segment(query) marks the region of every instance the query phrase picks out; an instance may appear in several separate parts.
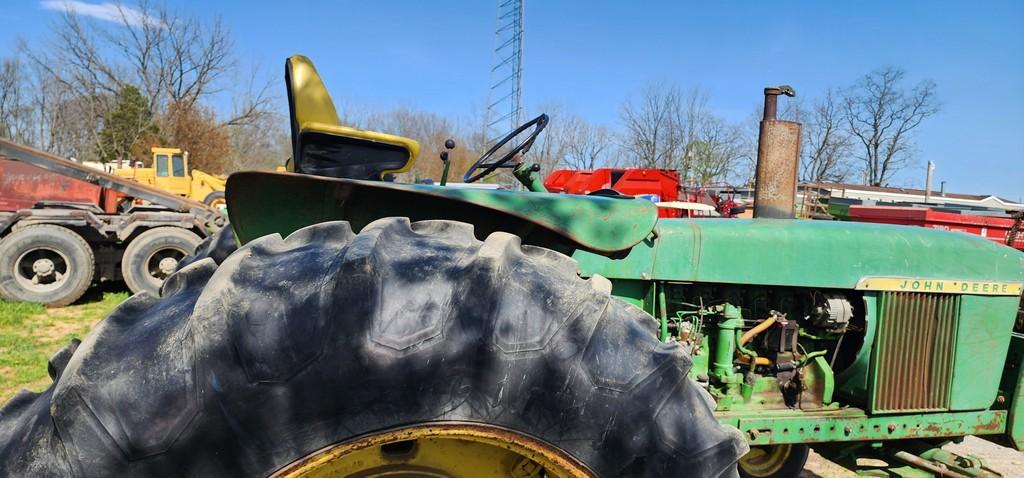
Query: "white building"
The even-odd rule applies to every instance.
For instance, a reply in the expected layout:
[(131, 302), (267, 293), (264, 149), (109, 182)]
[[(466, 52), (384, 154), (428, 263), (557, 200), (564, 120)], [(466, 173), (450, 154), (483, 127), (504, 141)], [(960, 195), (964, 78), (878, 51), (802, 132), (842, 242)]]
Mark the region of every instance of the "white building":
[[(881, 187), (839, 183), (801, 183), (801, 189), (812, 188), (829, 193), (830, 197), (877, 201), (880, 202), (896, 202), (925, 203), (926, 195), (924, 189)], [(1006, 210), (1024, 210), (1024, 203), (1015, 202), (1007, 199), (992, 195), (980, 195), (953, 193), (932, 190), (928, 204), (944, 205), (955, 205)]]

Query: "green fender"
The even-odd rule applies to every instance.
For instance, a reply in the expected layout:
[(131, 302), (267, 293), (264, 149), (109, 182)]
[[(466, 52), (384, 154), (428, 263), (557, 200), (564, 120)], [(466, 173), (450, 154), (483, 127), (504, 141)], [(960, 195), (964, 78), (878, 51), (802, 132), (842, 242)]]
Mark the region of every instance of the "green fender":
[(241, 172), (229, 176), (226, 197), (232, 226), (241, 245), (263, 235), (274, 233), (285, 235), (308, 225), (334, 220), (348, 220), (356, 231), (375, 220), (384, 217), (407, 217), (414, 221), (436, 219), (463, 221), (475, 225), (477, 236), (482, 238), (494, 231), (509, 232), (521, 237), (524, 243), (541, 245), (568, 253), (578, 249), (611, 255), (627, 250), (649, 236), (657, 220), (656, 206), (647, 201), (598, 197), (444, 187), (332, 178), (287, 173)]

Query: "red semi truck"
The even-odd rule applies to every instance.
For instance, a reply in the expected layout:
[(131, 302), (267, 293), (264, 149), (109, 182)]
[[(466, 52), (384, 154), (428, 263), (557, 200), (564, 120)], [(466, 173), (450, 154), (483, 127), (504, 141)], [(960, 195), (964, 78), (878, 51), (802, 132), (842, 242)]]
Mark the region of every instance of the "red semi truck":
[(175, 270), (178, 261), (193, 252), (200, 241), (222, 226), (226, 219), (217, 211), (199, 203), (30, 148), (0, 139), (0, 297), (10, 300), (42, 303), (49, 306), (67, 305), (77, 300), (94, 281), (124, 280), (132, 292), (157, 292), (164, 278)]

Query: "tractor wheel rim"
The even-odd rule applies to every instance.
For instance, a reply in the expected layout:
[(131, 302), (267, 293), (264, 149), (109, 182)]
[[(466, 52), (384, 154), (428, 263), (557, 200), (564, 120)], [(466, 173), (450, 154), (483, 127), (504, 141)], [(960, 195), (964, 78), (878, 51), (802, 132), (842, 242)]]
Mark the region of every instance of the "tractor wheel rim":
[(786, 463), (792, 452), (792, 445), (788, 444), (759, 447), (752, 447), (750, 451), (739, 460), (739, 467), (750, 476), (757, 477), (771, 477), (780, 471)]
[(35, 292), (47, 292), (60, 289), (68, 279), (73, 271), (71, 264), (66, 255), (56, 249), (45, 247), (35, 247), (22, 253), (14, 263), (13, 275), (16, 281), (22, 288)]
[(489, 425), (462, 423), (439, 423), (402, 428), (376, 433), (353, 440), (323, 448), (288, 465), (273, 474), (271, 478), (311, 478), (333, 476), (348, 476), (362, 478), (402, 477), (451, 478), (482, 476), (510, 476), (525, 478), (570, 478), (595, 476), (587, 467), (568, 454), (541, 440), (503, 428)]
[(155, 281), (162, 281), (172, 274), (176, 269), (178, 264), (184, 257), (188, 255), (188, 252), (180, 248), (174, 247), (166, 247), (155, 251), (147, 257), (145, 262), (147, 274)]

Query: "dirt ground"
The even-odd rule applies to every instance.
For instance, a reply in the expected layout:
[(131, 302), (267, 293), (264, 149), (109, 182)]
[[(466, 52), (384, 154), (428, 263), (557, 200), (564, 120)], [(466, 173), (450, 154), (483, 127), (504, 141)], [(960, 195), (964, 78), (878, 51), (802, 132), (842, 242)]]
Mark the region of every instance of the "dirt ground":
[[(958, 454), (965, 455), (973, 455), (981, 458), (987, 463), (988, 467), (1007, 478), (1024, 476), (1024, 453), (992, 443), (976, 437), (967, 437), (962, 443), (947, 445), (945, 448)], [(823, 458), (812, 451), (804, 471), (799, 478), (853, 478), (857, 475)]]

